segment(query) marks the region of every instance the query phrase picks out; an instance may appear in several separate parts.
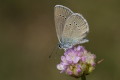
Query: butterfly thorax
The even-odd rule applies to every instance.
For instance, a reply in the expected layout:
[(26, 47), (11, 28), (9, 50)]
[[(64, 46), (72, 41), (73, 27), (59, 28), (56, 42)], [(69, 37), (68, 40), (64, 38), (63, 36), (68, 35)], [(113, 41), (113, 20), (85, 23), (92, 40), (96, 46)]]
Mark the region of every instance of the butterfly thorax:
[(64, 49), (65, 50), (69, 48), (72, 48), (72, 46), (68, 41), (67, 43), (65, 42), (66, 43), (62, 42), (60, 43), (58, 43), (58, 47), (61, 49)]

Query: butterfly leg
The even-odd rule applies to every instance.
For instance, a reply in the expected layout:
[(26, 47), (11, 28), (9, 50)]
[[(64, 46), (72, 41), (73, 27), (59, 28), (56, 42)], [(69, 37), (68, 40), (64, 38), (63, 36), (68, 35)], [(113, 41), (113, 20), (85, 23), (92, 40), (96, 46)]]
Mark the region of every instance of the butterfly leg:
[(87, 39), (83, 39), (79, 42), (80, 44), (85, 43), (90, 41)]

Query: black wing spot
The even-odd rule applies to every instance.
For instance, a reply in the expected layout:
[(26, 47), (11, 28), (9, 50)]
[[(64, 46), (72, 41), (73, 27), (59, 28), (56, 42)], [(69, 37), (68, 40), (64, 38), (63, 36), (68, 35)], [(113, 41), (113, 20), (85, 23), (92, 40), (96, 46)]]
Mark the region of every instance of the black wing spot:
[(66, 20), (66, 17), (65, 18)]
[(71, 25), (70, 23), (69, 25)]
[(62, 14), (58, 15), (61, 16), (61, 15)]
[(77, 24), (76, 23), (76, 25), (77, 25)]

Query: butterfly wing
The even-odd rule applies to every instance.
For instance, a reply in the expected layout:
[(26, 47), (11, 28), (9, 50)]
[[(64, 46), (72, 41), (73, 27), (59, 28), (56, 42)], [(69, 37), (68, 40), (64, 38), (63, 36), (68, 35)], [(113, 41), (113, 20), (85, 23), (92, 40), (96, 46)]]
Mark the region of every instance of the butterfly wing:
[(83, 16), (77, 13), (72, 14), (68, 19), (67, 19), (65, 23), (63, 32), (62, 37), (62, 42), (72, 44), (70, 45), (74, 45), (87, 42), (89, 40), (84, 39), (89, 31), (89, 27), (87, 22), (83, 17)]
[(55, 23), (57, 35), (59, 41), (61, 42), (60, 38), (61, 40), (61, 37), (64, 27), (65, 22), (68, 17), (74, 13), (68, 8), (64, 6), (60, 5), (56, 5), (54, 9), (54, 13)]

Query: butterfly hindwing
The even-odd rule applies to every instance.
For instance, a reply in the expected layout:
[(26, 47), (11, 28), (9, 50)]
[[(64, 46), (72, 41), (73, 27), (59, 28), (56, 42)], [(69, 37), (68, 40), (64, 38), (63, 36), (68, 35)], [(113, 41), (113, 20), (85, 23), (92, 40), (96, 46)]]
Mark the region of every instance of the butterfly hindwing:
[(67, 43), (69, 42), (71, 45), (74, 45), (86, 42), (88, 40), (84, 40), (84, 39), (89, 31), (89, 27), (87, 22), (83, 17), (83, 16), (77, 13), (75, 13), (70, 16), (68, 18), (65, 22), (65, 23), (62, 35), (62, 42)]

